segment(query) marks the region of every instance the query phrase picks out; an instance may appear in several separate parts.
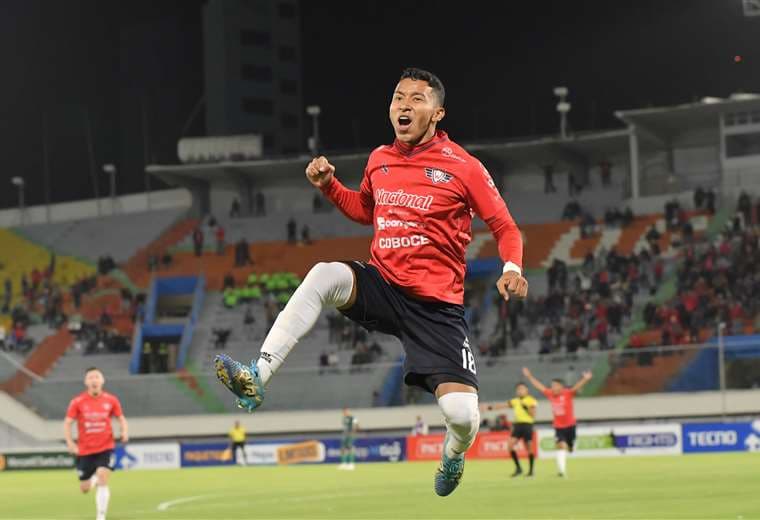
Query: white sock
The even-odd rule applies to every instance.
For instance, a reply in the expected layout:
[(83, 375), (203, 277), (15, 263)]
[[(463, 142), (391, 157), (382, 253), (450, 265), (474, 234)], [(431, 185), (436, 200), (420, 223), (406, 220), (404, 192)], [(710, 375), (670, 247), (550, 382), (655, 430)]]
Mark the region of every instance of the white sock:
[(557, 449), (556, 460), (557, 466), (559, 473), (566, 475), (566, 468), (567, 450), (563, 449)]
[(101, 485), (97, 487), (95, 498), (96, 498), (96, 503), (97, 513), (98, 517), (105, 517), (108, 507), (110, 496), (110, 490), (108, 486)]
[(97, 485), (97, 476), (95, 473), (90, 479), (90, 484), (91, 488), (95, 488)]
[(458, 457), (464, 454), (474, 441), (480, 425), (480, 416), (478, 406), (478, 394), (469, 392), (453, 392), (441, 396), (437, 401), (444, 416), (448, 433), (448, 441), (444, 448), (448, 457)]
[(261, 356), (257, 363), (262, 382), (265, 386), (272, 376), (282, 364), (289, 353), (298, 341), (309, 332), (316, 322), (324, 306), (341, 307), (348, 302), (353, 286), (353, 270), (347, 265), (340, 262), (319, 262), (312, 268), (275, 321), (261, 348)]

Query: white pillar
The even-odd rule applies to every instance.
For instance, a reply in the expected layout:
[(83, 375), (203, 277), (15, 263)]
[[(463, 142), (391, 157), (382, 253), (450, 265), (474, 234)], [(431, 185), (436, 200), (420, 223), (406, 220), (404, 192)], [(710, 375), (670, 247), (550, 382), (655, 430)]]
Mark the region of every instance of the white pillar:
[(630, 168), (631, 196), (632, 200), (637, 200), (640, 196), (639, 154), (638, 139), (635, 125), (631, 124), (629, 126), (629, 152)]

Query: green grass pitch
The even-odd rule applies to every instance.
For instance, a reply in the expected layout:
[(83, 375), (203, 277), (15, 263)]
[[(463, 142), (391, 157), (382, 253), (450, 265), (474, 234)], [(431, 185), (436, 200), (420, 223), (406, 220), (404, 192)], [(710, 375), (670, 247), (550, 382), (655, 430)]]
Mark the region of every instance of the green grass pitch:
[[(448, 498), (435, 497), (432, 487), (434, 463), (364, 464), (352, 472), (338, 471), (335, 466), (247, 467), (226, 467), (157, 471), (116, 472), (112, 477), (112, 497), (108, 520), (165, 518), (170, 519), (293, 518), (390, 519), (599, 518), (760, 519), (760, 454), (741, 454), (614, 458), (602, 459), (569, 459), (569, 479), (558, 479), (552, 460), (538, 460), (536, 479), (509, 479), (513, 467), (510, 461), (468, 461), (462, 486)], [(94, 519), (94, 496), (80, 495), (74, 471), (0, 472), (0, 519)]]

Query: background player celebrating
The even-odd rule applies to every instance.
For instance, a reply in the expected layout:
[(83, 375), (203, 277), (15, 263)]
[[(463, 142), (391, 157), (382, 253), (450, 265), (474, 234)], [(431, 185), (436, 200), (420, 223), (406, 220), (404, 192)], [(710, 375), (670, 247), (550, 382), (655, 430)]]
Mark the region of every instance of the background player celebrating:
[[(110, 417), (116, 417), (119, 421), (122, 444), (128, 442), (128, 426), (117, 397), (102, 390), (105, 380), (102, 373), (99, 369), (92, 367), (85, 372), (84, 382), (86, 390), (72, 399), (69, 405), (64, 422), (64, 436), (69, 451), (77, 457), (77, 469), (80, 482), (80, 490), (85, 494), (93, 485), (97, 485), (96, 496), (96, 512), (98, 520), (105, 520), (110, 496), (108, 482), (114, 463), (113, 451), (115, 447)], [(71, 426), (74, 421), (77, 421), (78, 433), (77, 445), (72, 441)]]
[(576, 434), (576, 420), (574, 414), (573, 398), (577, 393), (592, 377), (590, 370), (584, 372), (580, 380), (572, 388), (567, 388), (562, 380), (558, 379), (552, 380), (550, 389), (546, 387), (537, 379), (533, 376), (528, 368), (524, 366), (523, 374), (550, 402), (552, 409), (557, 452), (556, 460), (559, 474), (562, 477), (566, 476), (566, 461), (568, 452), (572, 452)]
[(314, 159), (306, 168), (307, 179), (321, 190), (350, 220), (375, 227), (369, 263), (357, 262), (318, 263), (312, 268), (277, 319), (264, 342), (259, 359), (247, 366), (220, 354), (216, 360), (217, 377), (238, 397), (238, 404), (251, 411), (263, 402), (265, 386), (297, 342), (313, 327), (323, 307), (334, 307), (365, 328), (398, 336), (405, 350), (404, 383), (421, 387), (435, 395), (448, 427), (441, 462), (435, 476), (435, 492), (444, 497), (458, 486), (464, 469), (464, 454), (473, 442), (479, 426), (476, 364), (469, 343), (463, 305), (466, 245), (470, 242), (472, 216), (477, 213), (490, 227), (505, 265), (496, 286), (504, 298), (525, 296), (529, 285), (521, 273), (522, 237), (491, 177), (482, 164), (435, 127), (445, 117), (443, 83), (431, 72), (406, 68), (394, 90), (388, 114), (396, 136), (395, 143), (378, 147), (371, 153), (359, 191), (349, 190), (335, 176), (335, 169), (324, 156)]
[(516, 384), (515, 389), (516, 396), (506, 403), (487, 406), (488, 411), (509, 408), (514, 410), (515, 418), (512, 431), (508, 443), (508, 447), (512, 458), (515, 464), (515, 470), (512, 477), (517, 477), (523, 473), (519, 460), (516, 449), (517, 444), (522, 441), (529, 456), (529, 471), (526, 477), (532, 477), (534, 474), (534, 456), (532, 448), (533, 428), (535, 422), (535, 418), (537, 403), (536, 399), (529, 394), (529, 390), (526, 384), (521, 382)]
[(350, 413), (348, 408), (343, 408), (342, 427), (341, 450), (341, 463), (337, 469), (350, 470), (355, 470), (355, 457), (354, 438), (355, 434), (358, 430), (358, 420)]

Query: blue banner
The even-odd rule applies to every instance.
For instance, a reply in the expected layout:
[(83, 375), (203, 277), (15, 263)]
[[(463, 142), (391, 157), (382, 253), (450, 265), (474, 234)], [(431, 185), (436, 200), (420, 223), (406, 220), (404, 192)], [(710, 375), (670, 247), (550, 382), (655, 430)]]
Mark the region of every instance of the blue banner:
[(760, 420), (750, 423), (745, 422), (729, 423), (686, 423), (682, 425), (683, 431), (683, 453), (725, 452), (736, 451), (747, 451), (760, 452)]

